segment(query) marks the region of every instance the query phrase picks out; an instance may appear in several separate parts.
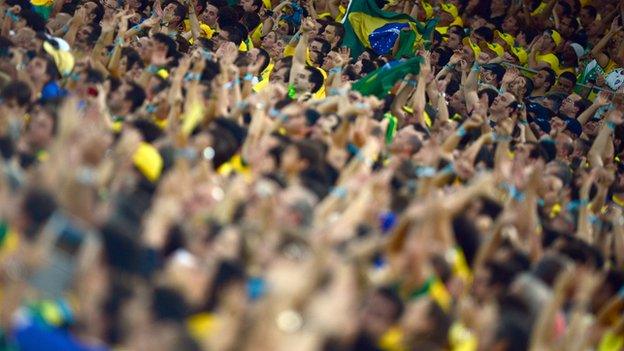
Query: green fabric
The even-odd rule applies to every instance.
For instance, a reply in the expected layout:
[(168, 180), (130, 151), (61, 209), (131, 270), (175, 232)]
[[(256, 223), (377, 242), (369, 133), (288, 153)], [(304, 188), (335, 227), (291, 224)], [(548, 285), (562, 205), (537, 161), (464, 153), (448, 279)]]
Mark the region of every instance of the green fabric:
[(47, 21), (51, 15), (53, 7), (51, 6), (34, 6), (33, 4), (32, 8), (34, 12), (40, 15), (43, 19)]
[(420, 67), (421, 59), (418, 55), (402, 62), (391, 68), (386, 68), (383, 66), (370, 73), (353, 84), (352, 88), (364, 95), (373, 95), (379, 98), (385, 97), (396, 83), (410, 73), (413, 74), (418, 74)]
[(351, 13), (362, 12), (369, 15), (385, 19), (389, 21), (406, 19), (418, 23), (415, 19), (406, 14), (402, 14), (391, 12), (381, 10), (374, 0), (352, 0), (347, 12), (345, 15), (344, 25), (345, 33), (342, 44), (350, 48), (352, 57), (357, 57), (363, 52), (365, 48), (359, 40), (353, 29), (349, 20), (349, 16)]
[[(344, 24), (345, 34), (343, 38), (342, 45), (346, 46), (350, 48), (351, 57), (358, 57), (365, 49), (355, 33), (349, 19), (349, 14), (360, 12), (372, 16), (384, 19), (390, 23), (394, 21), (407, 20), (414, 23), (419, 33), (424, 40), (425, 46), (428, 49), (430, 45), (430, 38), (438, 22), (438, 19), (433, 19), (424, 24), (418, 21), (407, 14), (385, 11), (379, 8), (375, 0), (352, 0), (350, 5), (344, 18)], [(403, 45), (399, 51), (408, 50), (413, 46), (414, 40), (411, 45), (404, 49)], [(402, 57), (398, 53), (396, 57)]]
[(412, 30), (408, 31), (401, 31), (399, 38), (399, 47), (395, 55), (395, 58), (402, 58), (413, 57), (415, 54), (414, 46), (416, 41), (417, 34)]
[(393, 140), (397, 130), (398, 121), (397, 117), (396, 117), (390, 113), (387, 113), (383, 116), (389, 121), (386, 132), (385, 139), (386, 144), (391, 144)]
[(0, 221), (0, 248), (3, 246), (5, 241), (8, 236), (8, 232), (9, 232), (8, 228), (8, 224), (4, 221)]
[(289, 98), (294, 99), (295, 99), (297, 95), (296, 90), (294, 86), (295, 85), (289, 85), (288, 88), (288, 94)]

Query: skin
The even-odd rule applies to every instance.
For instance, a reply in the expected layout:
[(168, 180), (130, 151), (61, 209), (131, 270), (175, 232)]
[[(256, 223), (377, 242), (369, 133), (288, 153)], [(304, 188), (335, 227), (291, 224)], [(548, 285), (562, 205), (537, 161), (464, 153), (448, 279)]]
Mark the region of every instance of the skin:
[[(533, 102), (554, 110), (554, 97), (525, 99), (527, 76), (503, 63), (507, 73), (499, 85), (492, 72), (472, 70), (475, 55), (452, 30), (449, 39), (418, 50), (409, 74), (384, 83), (379, 92), (365, 93), (357, 81), (364, 82), (363, 59), (378, 67), (397, 64), (392, 54), (380, 58), (370, 51), (352, 52), (336, 46), (336, 29), (325, 21), (302, 16), (300, 24), (285, 24), (292, 5), (273, 1), (270, 12), (244, 0), (240, 7), (258, 14), (267, 27), (262, 40), (243, 54), (217, 24), (217, 8), (193, 3), (201, 20), (217, 32), (209, 43), (180, 26), (176, 63), (161, 55), (167, 49), (153, 34), (171, 32), (162, 25), (178, 21), (170, 4), (151, 20), (149, 8), (139, 30), (124, 28), (133, 12), (114, 11), (110, 1), (99, 40), (90, 39), (95, 1), (82, 2), (85, 18), (70, 46), (75, 63), (71, 75), (55, 82), (68, 93), (60, 102), (40, 104), (41, 87), (51, 80), (41, 42), (24, 21), (1, 20), (3, 34), (13, 45), (0, 64), (0, 170), (0, 220), (10, 231), (0, 245), (0, 329), (16, 330), (15, 315), (42, 292), (29, 280), (61, 246), (45, 247), (46, 218), (36, 227), (31, 206), (41, 215), (46, 200), (26, 201), (33, 188), (47, 192), (81, 235), (89, 235), (78, 223), (93, 230), (99, 240), (93, 247), (81, 246), (67, 294), (76, 300), (72, 315), (79, 327), (65, 332), (82, 345), (134, 350), (174, 350), (191, 348), (184, 342), (190, 335), (201, 350), (306, 350), (372, 348), (398, 337), (404, 349), (448, 350), (450, 326), (459, 327), (485, 350), (499, 350), (526, 343), (529, 349), (549, 350), (598, 349), (603, 334), (611, 325), (600, 312), (616, 300), (617, 287), (603, 281), (607, 268), (622, 266), (622, 211), (611, 198), (624, 188), (620, 167), (624, 92), (596, 97), (591, 109), (614, 104), (598, 120), (578, 109), (572, 83), (560, 77), (553, 90), (569, 94), (556, 115), (546, 121), (551, 131), (540, 130)], [(537, 277), (546, 254), (561, 258), (562, 273), (541, 289), (547, 298), (532, 299), (533, 283), (522, 285), (524, 276)], [(528, 48), (523, 8), (509, 10), (503, 1), (493, 1), (492, 14), (509, 11), (502, 28)], [(313, 94), (307, 53), (317, 66), (332, 74), (323, 82), (325, 97)], [(509, 340), (508, 317), (512, 315), (527, 323), (527, 340)], [(268, 83), (256, 85), (253, 77), (262, 77), (260, 47), (270, 53), (272, 68)], [(305, 4), (334, 18), (346, 0)], [(503, 87), (491, 102), (479, 95), (480, 82)], [(9, 82), (21, 80), (31, 89), (31, 101), (19, 105), (24, 88), (11, 92)], [(131, 107), (130, 81), (143, 89), (145, 98), (136, 110)], [(51, 32), (60, 30), (67, 18), (57, 8), (47, 24)], [(134, 47), (145, 65), (130, 65), (120, 50)], [(391, 11), (419, 16), (408, 1), (389, 4)], [(441, 68), (439, 45), (455, 49), (450, 66)], [(565, 123), (582, 114), (582, 136), (572, 135)], [(565, 67), (580, 68), (565, 43), (560, 49)], [(464, 18), (467, 29), (487, 25), (486, 20), (472, 13)], [(544, 37), (534, 44), (542, 52), (556, 49), (551, 39)], [(174, 320), (159, 318), (158, 313), (182, 311), (186, 302), (189, 311)], [(327, 55), (321, 55), (319, 35), (334, 47)], [(157, 303), (155, 292), (167, 287), (171, 298)], [(597, 251), (606, 263), (579, 262)], [(544, 71), (532, 77), (536, 88), (544, 87)], [(452, 21), (433, 1), (434, 15)], [(295, 46), (294, 56), (284, 59), (284, 46)], [(414, 299), (410, 296), (429, 284), (430, 292)], [(150, 274), (149, 280), (135, 272), (137, 263)], [(109, 328), (119, 326), (122, 334), (113, 341)], [(616, 55), (623, 49), (605, 46), (605, 52)], [(461, 252), (471, 272), (462, 273)], [(493, 57), (486, 54), (477, 58), (482, 66)], [(473, 34), (472, 40), (482, 47), (485, 39)], [(188, 52), (181, 44), (192, 37)], [(120, 313), (112, 313), (113, 297)], [(151, 267), (147, 255), (159, 263)], [(383, 295), (380, 287), (392, 287)]]

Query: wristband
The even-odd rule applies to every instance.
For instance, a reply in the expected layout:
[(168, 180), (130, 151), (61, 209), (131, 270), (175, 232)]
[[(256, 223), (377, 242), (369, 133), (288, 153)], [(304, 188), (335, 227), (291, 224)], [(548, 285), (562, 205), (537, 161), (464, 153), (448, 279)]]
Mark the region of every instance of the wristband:
[(481, 67), (479, 63), (475, 61), (472, 68), (470, 69), (474, 71), (479, 71)]
[(448, 70), (454, 69), (455, 65), (450, 63), (447, 64), (443, 67)]
[(13, 11), (7, 11), (7, 14), (12, 21), (15, 22), (19, 21), (20, 17), (12, 12)]
[(334, 188), (333, 188), (331, 192), (331, 195), (336, 197), (342, 199), (346, 198), (347, 192), (346, 188), (342, 186), (338, 186)]
[(157, 66), (153, 65), (149, 65), (146, 69), (148, 73), (152, 74), (156, 74), (159, 70), (159, 68)]
[(125, 43), (123, 37), (117, 37), (115, 41), (116, 45), (122, 46)]
[(430, 177), (434, 176), (436, 172), (435, 168), (428, 166), (421, 166), (416, 169), (416, 173), (417, 177), (421, 178), (426, 177)]
[(181, 149), (176, 149), (175, 152), (175, 157), (178, 158), (183, 158), (189, 160), (195, 160), (197, 156), (197, 153), (195, 149), (191, 148), (185, 148)]
[(607, 127), (612, 130), (614, 130), (616, 128), (616, 124), (615, 123), (611, 121), (607, 121), (606, 124), (607, 122)]
[(187, 72), (184, 79), (186, 80), (184, 81), (199, 81), (201, 78), (201, 74), (192, 72)]
[(238, 101), (236, 105), (237, 108), (239, 109), (243, 109), (247, 107), (249, 105), (247, 101)]
[(329, 73), (334, 74), (340, 74), (342, 71), (342, 67), (334, 67), (329, 70)]
[(498, 133), (493, 133), (493, 141), (497, 142), (510, 141), (512, 140), (511, 136), (496, 134)]
[(206, 50), (202, 50), (202, 57), (206, 60), (212, 60), (213, 58), (213, 57), (212, 53)]
[(152, 113), (156, 112), (157, 108), (155, 104), (150, 103), (146, 105), (146, 112), (151, 114)]
[(466, 131), (463, 125), (459, 127), (456, 131), (456, 133), (460, 138), (465, 136), (467, 132)]
[(250, 73), (246, 73), (244, 76), (244, 81), (252, 81), (254, 79), (254, 75)]
[(417, 85), (417, 81), (415, 80), (405, 80), (403, 81), (407, 83), (406, 84), (412, 87), (416, 87)]
[(233, 81), (225, 83), (224, 86), (227, 90), (230, 90), (235, 87), (234, 86), (239, 84), (240, 82), (239, 78), (237, 78), (233, 80)]

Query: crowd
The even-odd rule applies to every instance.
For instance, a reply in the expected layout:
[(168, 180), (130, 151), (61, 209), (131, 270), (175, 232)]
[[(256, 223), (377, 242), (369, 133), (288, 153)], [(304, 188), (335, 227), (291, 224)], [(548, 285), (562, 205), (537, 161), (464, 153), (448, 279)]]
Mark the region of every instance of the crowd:
[(382, 351), (565, 350), (618, 351), (624, 347), (624, 1), (608, 0), (2, 0), (0, 8), (0, 350), (378, 350)]

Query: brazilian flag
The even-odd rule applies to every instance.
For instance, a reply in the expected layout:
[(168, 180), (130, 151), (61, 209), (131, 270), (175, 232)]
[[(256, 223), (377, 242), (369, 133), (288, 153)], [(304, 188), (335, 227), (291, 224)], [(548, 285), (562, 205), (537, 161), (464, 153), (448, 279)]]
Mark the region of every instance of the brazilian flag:
[(53, 8), (54, 0), (31, 0), (30, 2), (32, 6), (32, 10), (36, 13), (40, 15), (44, 20), (48, 20), (51, 14)]
[(370, 48), (379, 54), (389, 54), (397, 39), (399, 42), (399, 52), (396, 53), (396, 57), (404, 57), (413, 55), (415, 44), (419, 41), (427, 40), (435, 27), (434, 21), (422, 24), (407, 14), (391, 12), (382, 10), (376, 0), (352, 0), (344, 19), (345, 34), (342, 44), (350, 48), (352, 57), (358, 57), (366, 48)]
[(403, 61), (394, 61), (393, 63), (389, 63), (373, 71), (353, 84), (352, 89), (358, 91), (363, 95), (373, 95), (379, 98), (385, 97), (395, 84), (404, 77), (409, 74), (418, 74), (422, 60), (420, 56), (416, 56)]

